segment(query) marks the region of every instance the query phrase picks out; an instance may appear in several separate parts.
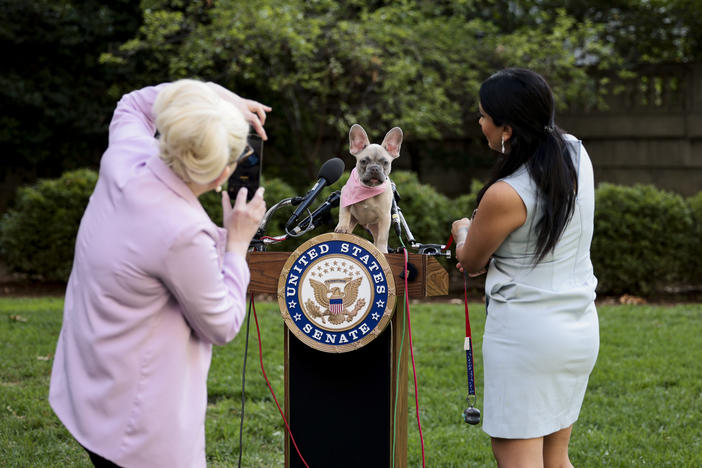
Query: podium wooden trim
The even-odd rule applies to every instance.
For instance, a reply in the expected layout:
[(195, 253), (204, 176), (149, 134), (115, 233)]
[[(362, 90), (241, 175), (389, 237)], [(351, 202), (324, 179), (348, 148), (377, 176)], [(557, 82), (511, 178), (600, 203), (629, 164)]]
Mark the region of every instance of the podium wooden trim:
[[(251, 277), (248, 293), (278, 295), (278, 281), (280, 273), (291, 252), (250, 252), (246, 255)], [(410, 252), (408, 262), (417, 268), (417, 277), (408, 283), (409, 298), (448, 295), (448, 274), (435, 258)], [(404, 254), (384, 254), (394, 275), (397, 299), (404, 297), (404, 281), (400, 276), (404, 269)]]
[[(390, 398), (390, 429), (389, 440), (392, 441), (393, 431), (396, 435), (394, 460), (396, 467), (407, 467), (408, 407), (408, 391), (407, 386), (408, 374), (409, 339), (405, 331), (404, 341), (400, 334), (403, 329), (403, 316), (405, 312), (404, 294), (405, 290), (404, 279), (400, 277), (404, 271), (404, 254), (384, 254), (394, 276), (396, 296), (395, 308), (390, 325), (385, 332), (390, 332), (391, 359)], [(448, 294), (448, 273), (434, 257), (410, 253), (407, 260), (416, 270), (416, 275), (407, 285), (409, 299), (444, 295)], [(248, 252), (247, 260), (251, 276), (248, 290), (248, 294), (278, 294), (278, 282), (281, 271), (291, 252)], [(290, 416), (289, 386), (290, 382), (289, 347), (291, 339), (297, 339), (288, 328), (284, 326), (285, 395), (284, 402), (286, 420)], [(286, 433), (285, 440), (285, 467), (290, 467), (290, 457), (295, 451)], [(397, 395), (397, 428), (392, 427), (396, 393)], [(398, 366), (400, 387), (396, 388)], [(299, 448), (305, 457), (305, 446)]]

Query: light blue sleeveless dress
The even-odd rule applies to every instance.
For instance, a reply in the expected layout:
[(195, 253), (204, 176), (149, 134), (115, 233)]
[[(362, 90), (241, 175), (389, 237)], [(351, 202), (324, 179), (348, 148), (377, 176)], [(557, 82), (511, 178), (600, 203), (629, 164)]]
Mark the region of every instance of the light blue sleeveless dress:
[(594, 211), (594, 185), (592, 165), (587, 153), (580, 141), (569, 135), (566, 139), (578, 176), (578, 191), (574, 212), (554, 250), (534, 266), (537, 235), (535, 227), (542, 213), (537, 189), (525, 166), (502, 180), (515, 189), (527, 207), (526, 223), (511, 233), (494, 254), (489, 266), (485, 284), (488, 312), (483, 341), (484, 387), (484, 415), (483, 430), (492, 437), (519, 439), (545, 436), (569, 426), (576, 421), (582, 404), (589, 376), (594, 366), (599, 348), (599, 325), (594, 301), (596, 282), (590, 258)]

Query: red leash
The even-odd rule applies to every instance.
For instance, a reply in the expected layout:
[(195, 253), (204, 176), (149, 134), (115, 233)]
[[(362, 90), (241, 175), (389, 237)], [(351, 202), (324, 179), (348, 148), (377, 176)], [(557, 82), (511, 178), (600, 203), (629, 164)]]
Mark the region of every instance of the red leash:
[(405, 292), (404, 296), (405, 302), (405, 310), (407, 321), (408, 329), (409, 345), (413, 372), (415, 395), (415, 402), (416, 416), (421, 447), (422, 461), (422, 466), (425, 467), (425, 454), (424, 441), (419, 410), (419, 396), (415, 360), (413, 350), (413, 346), (410, 316), (408, 284), (408, 252), (406, 248), (404, 250), (404, 284)]
[(274, 400), (285, 425), (287, 431), (300, 459), (306, 468), (310, 467), (302, 456), (293, 436), (290, 428), (283, 411), (280, 406), (275, 394), (266, 374), (263, 363), (263, 358), (262, 345), (259, 325), (258, 323), (254, 301), (252, 292), (251, 297), (252, 308), (255, 321), (258, 338), (260, 362), (260, 365), (264, 378)]
[(444, 250), (449, 250), (451, 246), (454, 241), (453, 235), (451, 234), (445, 246)]

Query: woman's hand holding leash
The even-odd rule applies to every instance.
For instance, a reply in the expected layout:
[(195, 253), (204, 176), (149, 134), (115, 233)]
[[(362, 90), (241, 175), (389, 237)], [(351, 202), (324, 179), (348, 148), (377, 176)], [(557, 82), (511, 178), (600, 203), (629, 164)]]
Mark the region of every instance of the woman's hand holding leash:
[[(460, 257), (459, 256), (459, 251), (463, 248), (471, 222), (468, 218), (463, 218), (453, 222), (452, 225), (451, 233), (453, 237), (456, 242), (456, 258)], [(464, 272), (464, 270), (459, 260), (456, 266), (459, 271)]]
[[(456, 242), (456, 258), (459, 258), (459, 252), (464, 246), (470, 226), (472, 222), (469, 218), (463, 218), (453, 222), (452, 227), (452, 235)], [(468, 274), (469, 277), (476, 277), (485, 273), (487, 269), (483, 269), (477, 272)], [(456, 266), (459, 271), (463, 273), (464, 269), (459, 260)]]

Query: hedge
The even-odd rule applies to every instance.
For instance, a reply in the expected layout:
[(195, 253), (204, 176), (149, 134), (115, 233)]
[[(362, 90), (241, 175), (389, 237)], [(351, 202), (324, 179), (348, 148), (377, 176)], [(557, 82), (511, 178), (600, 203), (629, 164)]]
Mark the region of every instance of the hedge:
[(41, 180), (34, 186), (22, 187), (18, 191), (13, 209), (4, 214), (0, 223), (0, 254), (11, 271), (19, 272), (50, 281), (67, 279), (72, 265), (75, 240), (81, 218), (97, 180), (96, 172), (85, 169), (65, 173), (59, 179)]
[(654, 293), (662, 287), (670, 284), (691, 282), (697, 279), (685, 276), (689, 273), (689, 262), (697, 237), (690, 207), (680, 195), (660, 190), (651, 185), (619, 186), (603, 182), (596, 190), (595, 224), (591, 253), (596, 275), (600, 283), (600, 290), (609, 293), (630, 293), (647, 295)]
[(692, 239), (692, 244), (688, 267), (690, 272), (689, 277), (697, 280), (697, 282), (702, 282), (702, 192), (700, 192), (686, 200), (691, 209), (692, 215), (695, 225), (695, 230)]
[[(604, 183), (597, 187), (594, 235), (591, 252), (600, 294), (629, 294), (650, 295), (669, 285), (699, 285), (702, 274), (702, 192), (687, 199), (645, 184), (628, 187)], [(85, 169), (66, 173), (59, 179), (41, 180), (36, 185), (20, 188), (14, 207), (0, 218), (0, 254), (9, 270), (46, 280), (66, 280), (72, 264), (74, 243), (81, 217), (97, 179), (95, 171)], [(415, 174), (407, 171), (396, 171), (391, 174), (401, 196), (399, 205), (416, 241), (422, 243), (446, 243), (452, 220), (472, 214), (480, 182), (467, 180), (465, 194), (451, 200), (428, 185), (421, 184)], [(297, 194), (289, 185), (278, 179), (264, 180), (266, 204), (269, 208), (278, 201)], [(293, 250), (304, 241), (320, 233), (333, 231), (339, 208), (334, 208), (332, 225), (317, 228), (304, 236), (269, 247), (270, 250)], [(216, 223), (221, 224), (221, 203), (219, 194), (211, 192), (200, 197), (203, 206)], [(279, 210), (269, 223), (266, 235), (283, 235), (285, 222), (293, 211), (292, 206)], [(341, 188), (349, 176), (347, 171), (335, 184), (323, 190), (313, 207)], [(391, 232), (390, 248), (399, 247), (399, 239)], [(355, 233), (370, 240), (370, 235), (357, 226)]]

